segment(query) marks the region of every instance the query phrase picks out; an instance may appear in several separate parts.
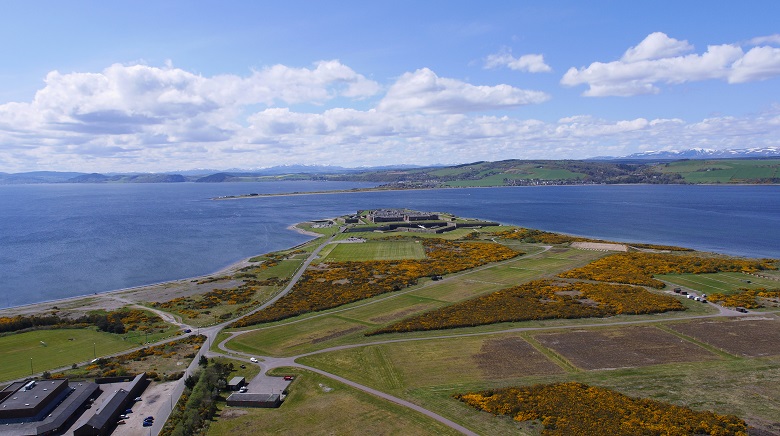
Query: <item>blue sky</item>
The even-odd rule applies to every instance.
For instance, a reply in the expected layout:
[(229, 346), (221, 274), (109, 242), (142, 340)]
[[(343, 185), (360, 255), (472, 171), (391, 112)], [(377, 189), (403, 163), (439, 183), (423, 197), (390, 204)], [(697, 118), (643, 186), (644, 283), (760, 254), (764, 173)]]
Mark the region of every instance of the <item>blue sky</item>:
[(481, 160), (586, 158), (654, 150), (717, 149), (780, 146), (780, 3), (774, 0), (737, 2), (569, 2), (445, 1), (327, 2), (41, 1), (3, 2), (0, 28), (0, 171), (67, 170), (105, 172), (243, 168), (248, 169), (288, 164), (326, 164), (350, 167), (395, 164), (455, 164)]

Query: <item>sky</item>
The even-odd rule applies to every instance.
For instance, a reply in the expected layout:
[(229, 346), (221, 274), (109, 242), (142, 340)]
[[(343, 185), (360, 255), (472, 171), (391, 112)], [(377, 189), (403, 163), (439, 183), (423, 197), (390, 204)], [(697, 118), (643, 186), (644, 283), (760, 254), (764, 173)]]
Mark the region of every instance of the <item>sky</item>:
[(331, 165), (345, 167), (452, 164), (509, 159), (579, 159), (663, 150), (780, 147), (780, 2), (775, 0), (745, 1), (480, 1), (218, 1), (3, 1), (0, 15), (0, 172), (51, 171), (110, 172), (172, 172), (196, 169), (255, 169), (281, 165)]

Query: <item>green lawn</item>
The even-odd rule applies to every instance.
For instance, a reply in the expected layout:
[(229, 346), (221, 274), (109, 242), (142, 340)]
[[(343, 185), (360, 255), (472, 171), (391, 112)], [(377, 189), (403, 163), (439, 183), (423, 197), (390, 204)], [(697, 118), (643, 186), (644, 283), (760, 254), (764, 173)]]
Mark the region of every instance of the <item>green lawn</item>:
[(129, 340), (123, 340), (122, 336), (100, 332), (90, 329), (53, 329), (14, 334), (0, 337), (0, 348), (3, 356), (0, 360), (0, 381), (15, 379), (31, 375), (31, 361), (32, 363), (32, 372), (36, 374), (45, 371), (91, 360), (96, 356), (98, 357), (123, 351), (139, 345)]
[(719, 272), (721, 273), (699, 274), (681, 274), (657, 275), (654, 277), (660, 280), (669, 282), (675, 285), (692, 289), (706, 294), (715, 293), (730, 294), (741, 288), (755, 289), (758, 288), (775, 289), (780, 288), (780, 282), (773, 280), (765, 279), (735, 272)]
[(335, 246), (326, 256), (323, 261), (356, 261), (379, 260), (426, 259), (424, 248), (421, 243), (416, 241), (386, 241), (376, 242), (375, 241), (362, 243), (345, 243), (335, 244)]

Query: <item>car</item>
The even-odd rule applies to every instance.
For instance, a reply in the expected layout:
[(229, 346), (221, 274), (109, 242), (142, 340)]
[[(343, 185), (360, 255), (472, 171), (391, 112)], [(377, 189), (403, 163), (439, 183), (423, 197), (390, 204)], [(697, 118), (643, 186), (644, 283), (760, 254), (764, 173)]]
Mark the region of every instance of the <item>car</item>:
[(154, 417), (152, 416), (148, 416), (144, 419), (145, 423), (147, 421), (152, 422), (154, 421)]
[(144, 421), (142, 425), (144, 427), (149, 427), (153, 425), (153, 422), (149, 421)]
[(258, 363), (258, 359), (254, 357), (251, 357), (250, 360), (250, 362), (254, 363)]
[(126, 409), (124, 413), (126, 414), (130, 414), (133, 413), (132, 409)]
[(288, 376), (284, 376), (284, 380), (289, 381), (294, 379), (294, 376), (290, 375), (286, 375)]
[(245, 393), (249, 390), (248, 389), (246, 386), (242, 386), (239, 390), (239, 392), (244, 393)]
[(117, 423), (117, 425), (123, 425), (127, 423), (123, 420), (119, 420)]
[(246, 365), (245, 364), (241, 364), (240, 367), (242, 369), (246, 369)]
[(136, 402), (138, 402), (142, 401), (142, 398), (141, 397), (137, 397), (133, 400)]
[(127, 419), (130, 417), (124, 414), (122, 415), (120, 415), (119, 418), (122, 419)]
[(190, 329), (186, 329), (182, 331), (185, 333), (190, 333), (193, 331)]

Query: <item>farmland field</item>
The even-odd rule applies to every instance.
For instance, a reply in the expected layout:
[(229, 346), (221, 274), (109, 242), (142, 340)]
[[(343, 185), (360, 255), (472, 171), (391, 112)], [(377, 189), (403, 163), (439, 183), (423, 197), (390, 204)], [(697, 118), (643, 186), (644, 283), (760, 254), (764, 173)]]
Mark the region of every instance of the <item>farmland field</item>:
[(558, 353), (577, 366), (587, 370), (635, 367), (677, 362), (698, 361), (716, 359), (717, 356), (699, 347), (656, 328), (643, 326), (617, 329), (602, 329), (570, 331), (550, 334), (538, 334), (533, 337), (542, 344)]
[(735, 183), (759, 180), (766, 180), (778, 177), (778, 169), (780, 169), (780, 160), (775, 159), (755, 160), (690, 160), (674, 162), (656, 166), (659, 171), (667, 173), (680, 173), (688, 183)]
[(419, 342), (405, 342), (392, 344), (372, 345), (356, 349), (330, 352), (304, 358), (300, 361), (340, 374), (347, 372), (362, 383), (383, 390), (393, 391), (404, 388), (411, 388), (458, 383), (470, 383), (480, 380), (506, 380), (518, 377), (563, 373), (562, 369), (551, 361), (521, 338), (515, 335), (499, 335), (495, 336), (468, 338), (441, 339)]
[(323, 260), (324, 262), (333, 261), (351, 261), (384, 260), (419, 259), (426, 259), (423, 245), (416, 241), (385, 241), (381, 242), (349, 243), (336, 244)]
[(42, 330), (16, 334), (0, 337), (0, 348), (7, 357), (0, 359), (0, 381), (14, 379), (30, 375), (32, 370), (36, 373), (46, 370), (65, 366), (69, 367), (74, 363), (79, 363), (91, 360), (96, 356), (102, 356), (126, 350), (139, 345), (123, 339), (121, 335), (99, 332), (92, 329), (54, 329), (52, 330)]
[(756, 357), (780, 355), (780, 322), (775, 318), (762, 318), (748, 317), (729, 320), (719, 320), (693, 321), (685, 323), (672, 324), (670, 327), (676, 331), (692, 337), (698, 340), (738, 356)]

